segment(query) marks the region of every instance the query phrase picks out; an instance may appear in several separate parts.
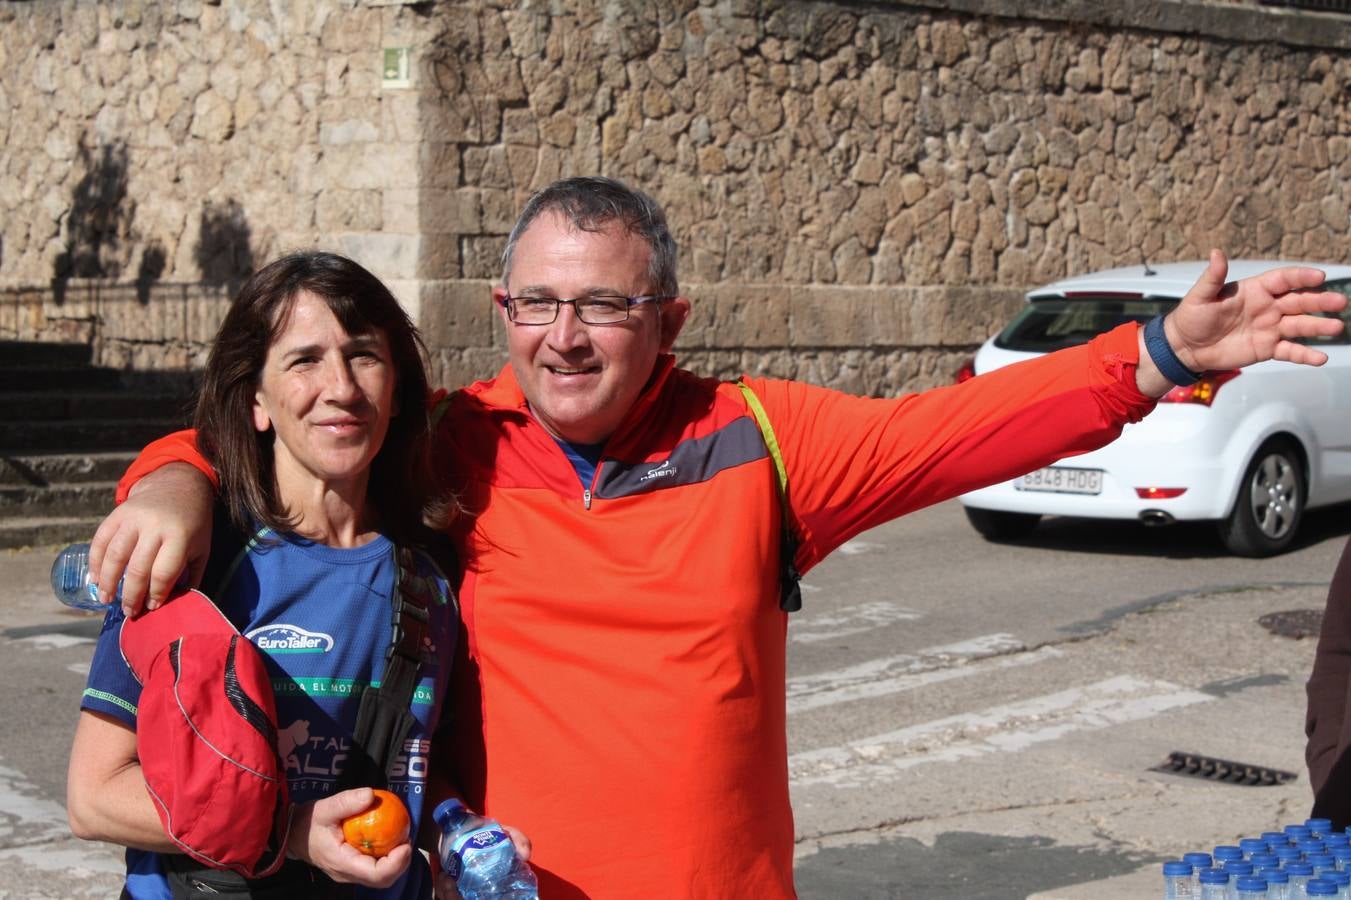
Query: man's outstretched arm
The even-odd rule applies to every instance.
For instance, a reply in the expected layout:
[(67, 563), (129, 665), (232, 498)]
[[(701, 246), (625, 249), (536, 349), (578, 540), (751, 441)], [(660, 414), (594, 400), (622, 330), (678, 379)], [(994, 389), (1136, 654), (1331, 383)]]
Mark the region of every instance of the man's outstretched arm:
[(117, 491), (118, 506), (103, 520), (91, 541), (90, 570), (97, 573), (100, 597), (111, 597), (122, 578), (122, 606), (130, 616), (142, 607), (157, 608), (177, 583), (196, 588), (203, 574), (211, 546), (213, 509), (216, 485), (214, 472), (196, 450), (193, 432), (185, 431), (162, 438), (146, 448), (123, 477)]

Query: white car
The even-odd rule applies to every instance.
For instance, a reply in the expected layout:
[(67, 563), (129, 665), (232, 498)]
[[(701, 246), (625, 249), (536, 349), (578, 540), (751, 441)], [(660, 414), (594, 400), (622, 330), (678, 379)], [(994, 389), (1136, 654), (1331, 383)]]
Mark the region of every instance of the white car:
[[(1106, 447), (960, 497), (971, 524), (989, 540), (1025, 537), (1045, 515), (1138, 520), (1155, 526), (1188, 520), (1215, 520), (1223, 543), (1235, 555), (1257, 557), (1278, 554), (1289, 547), (1308, 508), (1351, 500), (1351, 339), (1345, 331), (1334, 338), (1309, 341), (1330, 356), (1324, 367), (1310, 367), (1272, 360), (1234, 371), (1208, 373), (1194, 386), (1175, 388), (1142, 422), (1126, 426), (1121, 436)], [(1207, 265), (1200, 261), (1120, 268), (1063, 280), (1028, 292), (1026, 305), (1005, 329), (986, 343), (958, 374), (958, 380), (1090, 339), (1124, 321), (1144, 322), (1176, 305)], [(1229, 278), (1237, 279), (1287, 265), (1309, 265), (1325, 271), (1327, 288), (1351, 295), (1351, 265), (1237, 260), (1230, 262)], [(1351, 329), (1351, 312), (1341, 316)]]

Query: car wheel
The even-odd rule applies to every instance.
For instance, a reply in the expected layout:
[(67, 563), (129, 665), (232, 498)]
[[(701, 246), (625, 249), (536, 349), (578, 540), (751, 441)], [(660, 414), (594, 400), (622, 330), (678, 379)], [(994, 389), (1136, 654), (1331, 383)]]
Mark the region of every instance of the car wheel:
[(1013, 540), (1028, 536), (1037, 526), (1041, 518), (1040, 514), (1032, 514), (997, 511), (968, 507), (964, 507), (967, 518), (976, 531), (988, 540), (995, 541)]
[(1306, 497), (1305, 479), (1300, 456), (1292, 443), (1285, 440), (1273, 440), (1263, 445), (1251, 460), (1245, 472), (1234, 507), (1230, 513), (1220, 524), (1220, 535), (1224, 544), (1233, 554), (1246, 557), (1266, 557), (1283, 552), (1292, 543), (1301, 521)]

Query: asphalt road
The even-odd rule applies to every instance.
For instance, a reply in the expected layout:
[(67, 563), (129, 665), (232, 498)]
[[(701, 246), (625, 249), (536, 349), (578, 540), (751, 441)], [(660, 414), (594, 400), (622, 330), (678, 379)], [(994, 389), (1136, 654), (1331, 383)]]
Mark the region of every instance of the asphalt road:
[[(797, 880), (803, 898), (1045, 898), (1107, 900), (1158, 894), (1159, 860), (1304, 818), (1309, 794), (1302, 762), (1303, 683), (1312, 660), (1313, 641), (1274, 636), (1257, 621), (1271, 611), (1321, 608), (1329, 579), (1351, 527), (1351, 507), (1313, 514), (1298, 549), (1270, 561), (1226, 557), (1208, 528), (1052, 521), (1020, 545), (988, 545), (969, 529), (957, 503), (947, 503), (861, 535), (807, 576), (803, 610), (791, 619), (789, 706), (790, 773), (798, 831)], [(68, 746), (98, 620), (64, 610), (49, 595), (46, 577), (54, 549), (0, 554), (0, 685), (0, 857), (0, 898), (115, 896), (120, 854), (69, 837), (62, 808)], [(1277, 787), (1246, 787), (1151, 771), (1171, 750), (1187, 750), (1294, 772), (1297, 780)]]

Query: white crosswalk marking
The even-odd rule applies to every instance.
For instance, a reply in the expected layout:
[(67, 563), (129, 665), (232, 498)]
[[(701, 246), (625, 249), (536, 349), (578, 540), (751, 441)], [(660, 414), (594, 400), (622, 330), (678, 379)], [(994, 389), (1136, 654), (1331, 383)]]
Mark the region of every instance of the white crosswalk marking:
[(40, 649), (65, 649), (78, 646), (87, 645), (91, 646), (96, 643), (95, 639), (86, 637), (55, 633), (45, 633), (16, 639), (17, 641), (29, 643)]
[(913, 621), (923, 617), (921, 612), (884, 601), (875, 601), (841, 608), (837, 613), (816, 615), (801, 623), (790, 620), (789, 640), (800, 643), (813, 643), (841, 638), (904, 621)]
[(1123, 676), (974, 713), (957, 715), (853, 741), (844, 745), (793, 754), (788, 761), (793, 785), (827, 784), (838, 787), (860, 787), (896, 780), (905, 769), (931, 762), (949, 762), (998, 752), (1017, 751), (1082, 730), (1097, 729), (1148, 718), (1168, 710), (1215, 699), (1209, 695), (1160, 681)]
[[(1001, 633), (988, 635), (957, 643), (926, 648), (912, 654), (903, 654), (870, 660), (841, 669), (789, 679), (787, 691), (789, 713), (798, 712), (835, 703), (909, 690), (927, 682), (916, 677), (924, 673), (946, 672), (946, 677), (960, 677), (969, 673), (961, 671), (962, 664), (989, 657), (1015, 653), (1026, 648), (1016, 636)], [(1047, 658), (1044, 654), (1026, 662), (1032, 662)]]

